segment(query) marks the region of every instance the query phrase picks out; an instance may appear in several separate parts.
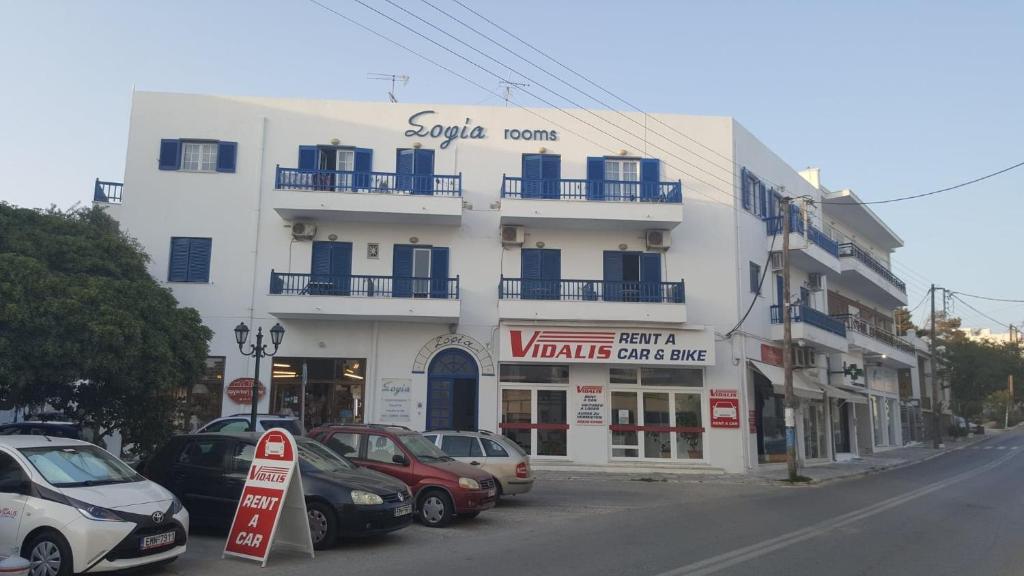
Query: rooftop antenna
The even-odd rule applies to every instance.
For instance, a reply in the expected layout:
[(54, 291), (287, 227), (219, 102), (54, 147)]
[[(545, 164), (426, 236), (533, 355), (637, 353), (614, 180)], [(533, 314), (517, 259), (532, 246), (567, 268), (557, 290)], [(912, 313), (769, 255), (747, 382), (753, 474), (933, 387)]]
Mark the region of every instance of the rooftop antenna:
[(397, 103), (396, 91), (397, 83), (401, 82), (402, 86), (406, 86), (410, 79), (409, 75), (401, 74), (368, 73), (366, 78), (373, 80), (391, 81), (391, 90), (387, 92), (388, 96), (389, 102), (393, 103)]
[(499, 84), (504, 87), (504, 95), (503, 97), (506, 103), (507, 108), (515, 88), (522, 88), (529, 87), (530, 84), (523, 82), (519, 82), (513, 81), (510, 73), (508, 80), (500, 80)]

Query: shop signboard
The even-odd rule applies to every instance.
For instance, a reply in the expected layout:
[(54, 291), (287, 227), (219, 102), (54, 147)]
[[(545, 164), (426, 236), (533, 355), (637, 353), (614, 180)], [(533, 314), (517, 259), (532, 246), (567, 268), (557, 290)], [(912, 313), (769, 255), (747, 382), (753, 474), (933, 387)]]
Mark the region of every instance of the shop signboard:
[(276, 542), (279, 546), (314, 554), (307, 513), (298, 466), (298, 455), (295, 440), (288, 430), (273, 428), (262, 435), (257, 443), (254, 455), (226, 542), (223, 554), (254, 560), (265, 566), (271, 547)]
[(702, 366), (714, 366), (714, 336), (711, 330), (668, 330), (644, 328), (578, 328), (511, 326), (502, 326), (501, 361), (539, 363), (585, 363)]
[(388, 423), (405, 423), (411, 421), (411, 380), (407, 378), (383, 378), (380, 390), (381, 409), (380, 414), (380, 421)]
[[(252, 392), (253, 378), (237, 378), (230, 382), (227, 388), (226, 393), (230, 400), (238, 404), (252, 404)], [(258, 389), (259, 398), (262, 399), (265, 393), (265, 388), (262, 382), (258, 382)]]
[(767, 364), (778, 366), (783, 366), (783, 352), (782, 348), (761, 343), (761, 361)]
[(578, 385), (576, 388), (578, 405), (576, 423), (578, 425), (591, 425), (602, 426), (605, 424), (604, 419), (604, 410), (605, 406), (604, 393), (604, 387), (600, 385)]
[(738, 392), (733, 389), (711, 389), (709, 396), (711, 419), (711, 427), (716, 428), (740, 428)]

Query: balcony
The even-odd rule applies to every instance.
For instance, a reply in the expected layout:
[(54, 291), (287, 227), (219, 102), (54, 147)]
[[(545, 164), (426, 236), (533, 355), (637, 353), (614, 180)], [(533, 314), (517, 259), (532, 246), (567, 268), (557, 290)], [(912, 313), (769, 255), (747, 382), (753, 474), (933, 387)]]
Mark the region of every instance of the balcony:
[(850, 347), (863, 353), (880, 356), (883, 364), (898, 368), (916, 367), (916, 353), (913, 345), (885, 329), (877, 327), (856, 316), (849, 315), (833, 316), (833, 318), (844, 323), (847, 329), (847, 334)]
[(841, 268), (843, 284), (871, 298), (886, 308), (896, 308), (907, 304), (906, 284), (898, 278), (884, 265), (873, 257), (869, 253), (853, 243), (844, 243), (839, 245), (839, 257)]
[(525, 180), (519, 177), (503, 176), (500, 217), (502, 224), (548, 226), (565, 228), (646, 229), (650, 228), (671, 229), (682, 223), (682, 182), (652, 182), (562, 179), (558, 180)]
[(499, 317), (504, 320), (612, 321), (633, 322), (686, 323), (685, 282), (618, 282), (598, 280), (538, 280), (502, 277), (499, 286)]
[(343, 320), (347, 319), (434, 322), (457, 322), (460, 315), (459, 278), (438, 279), (428, 278), (354, 275), (346, 276), (332, 276), (301, 273), (279, 273), (272, 270), (267, 307), (269, 313), (278, 318), (301, 319), (324, 319)]
[[(793, 341), (802, 341), (809, 345), (826, 348), (833, 351), (847, 352), (848, 348), (846, 326), (842, 321), (831, 317), (825, 313), (812, 308), (806, 304), (790, 304), (792, 335)], [(770, 309), (772, 329), (772, 340), (783, 341), (783, 319), (782, 308), (778, 305), (773, 305)]]
[(115, 182), (101, 181), (97, 178), (95, 182), (94, 191), (94, 202), (112, 204), (121, 204), (122, 200), (122, 195), (123, 183)]
[[(811, 224), (806, 224), (799, 214), (794, 213), (790, 220), (790, 255), (792, 265), (802, 270), (825, 274), (831, 273), (836, 274), (840, 273), (839, 250), (839, 244), (830, 238), (823, 232)], [(783, 223), (781, 215), (765, 219), (767, 235), (774, 236), (781, 233)], [(776, 243), (776, 250), (781, 250), (781, 238)]]
[(377, 172), (331, 171), (327, 170), (304, 170), (277, 166), (276, 170), (273, 208), (284, 220), (294, 220), (376, 222), (415, 224), (460, 225), (462, 212), (462, 175), (417, 175)]

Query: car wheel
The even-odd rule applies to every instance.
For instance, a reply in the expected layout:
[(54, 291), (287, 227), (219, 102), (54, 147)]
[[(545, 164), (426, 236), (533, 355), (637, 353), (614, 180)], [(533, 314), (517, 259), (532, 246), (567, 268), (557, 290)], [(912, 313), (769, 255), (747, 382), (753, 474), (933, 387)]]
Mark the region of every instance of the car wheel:
[(30, 561), (30, 568), (29, 575), (34, 576), (71, 576), (73, 572), (73, 558), (67, 541), (57, 532), (48, 530), (39, 533), (26, 543), (23, 550), (23, 556)]
[(334, 511), (324, 503), (314, 501), (307, 503), (307, 513), (311, 536), (314, 549), (319, 550), (325, 549), (334, 546), (337, 536), (337, 521)]
[(454, 514), (454, 507), (447, 493), (441, 490), (428, 490), (421, 498), (419, 502), (419, 516), (424, 525), (431, 527), (442, 527), (450, 523)]
[(495, 480), (496, 488), (496, 492), (495, 499), (496, 501), (501, 499), (503, 495), (503, 488), (501, 482), (496, 479)]

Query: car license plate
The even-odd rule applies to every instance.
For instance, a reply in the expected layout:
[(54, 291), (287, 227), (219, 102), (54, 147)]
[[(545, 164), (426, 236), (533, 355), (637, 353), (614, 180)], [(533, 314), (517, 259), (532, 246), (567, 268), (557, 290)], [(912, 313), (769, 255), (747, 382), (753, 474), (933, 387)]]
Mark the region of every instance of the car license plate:
[(144, 537), (141, 539), (140, 550), (146, 550), (164, 546), (175, 543), (175, 531)]
[(489, 489), (487, 493), (489, 498), (496, 495), (496, 489), (492, 488), (493, 489)]
[(412, 513), (412, 505), (410, 504), (398, 507), (394, 511), (394, 516), (398, 517), (399, 516), (407, 515)]

